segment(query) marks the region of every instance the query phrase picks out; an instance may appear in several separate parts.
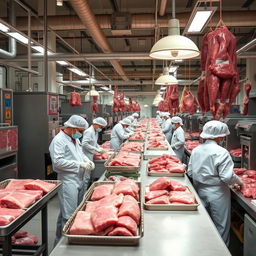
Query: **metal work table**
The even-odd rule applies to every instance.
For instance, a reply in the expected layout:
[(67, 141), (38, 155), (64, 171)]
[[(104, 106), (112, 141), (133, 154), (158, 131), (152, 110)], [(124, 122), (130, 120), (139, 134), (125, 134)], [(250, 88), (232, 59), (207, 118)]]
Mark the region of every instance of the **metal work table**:
[[(149, 256), (153, 255), (164, 256), (172, 254), (176, 256), (213, 256), (220, 255), (222, 256), (231, 255), (217, 231), (214, 225), (197, 195), (196, 194), (197, 199), (200, 204), (197, 211), (150, 211), (144, 210), (144, 236), (141, 240), (139, 246), (95, 246), (69, 245), (66, 238), (63, 237), (50, 255), (55, 256), (73, 255), (80, 256), (92, 256), (118, 256), (122, 255), (129, 256)], [(143, 186), (148, 184), (158, 178), (146, 176), (146, 165), (147, 161), (143, 161), (143, 165), (141, 169), (141, 179)], [(196, 193), (187, 177), (173, 177), (171, 178), (186, 184), (190, 188), (193, 193)]]

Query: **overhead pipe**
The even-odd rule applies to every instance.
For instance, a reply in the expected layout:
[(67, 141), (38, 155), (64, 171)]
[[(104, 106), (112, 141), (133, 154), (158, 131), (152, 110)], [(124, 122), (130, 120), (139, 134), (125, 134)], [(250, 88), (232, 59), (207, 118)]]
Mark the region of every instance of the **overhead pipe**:
[[(6, 51), (2, 49), (0, 49), (0, 57), (7, 58), (12, 58), (16, 57), (17, 50), (16, 41), (14, 38), (10, 37), (9, 38), (9, 51)], [(10, 19), (12, 27), (16, 25), (16, 21), (14, 5), (13, 0), (9, 0), (9, 7), (8, 12)]]
[(159, 15), (162, 16), (164, 16), (166, 11), (167, 0), (161, 0), (159, 11)]
[[(112, 53), (113, 51), (111, 47), (101, 29), (89, 5), (88, 4), (87, 0), (70, 0), (70, 2), (73, 8), (74, 9), (84, 25), (87, 29), (96, 43), (102, 50), (105, 53)], [(119, 62), (115, 60), (111, 60), (110, 62), (116, 71), (122, 78), (123, 80), (127, 81), (129, 80)]]

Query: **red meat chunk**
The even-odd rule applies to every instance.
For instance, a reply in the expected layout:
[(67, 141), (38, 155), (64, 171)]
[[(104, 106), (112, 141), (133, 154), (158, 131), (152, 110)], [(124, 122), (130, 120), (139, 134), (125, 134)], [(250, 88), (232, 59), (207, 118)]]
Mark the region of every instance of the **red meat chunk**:
[(107, 235), (109, 236), (133, 236), (133, 234), (127, 229), (123, 227), (118, 227), (116, 228), (111, 232)]
[(173, 191), (184, 191), (188, 188), (187, 187), (177, 181), (173, 180), (171, 180), (170, 189)]
[(135, 236), (137, 235), (137, 225), (135, 221), (129, 216), (123, 216), (118, 218), (117, 226), (119, 227), (123, 227), (127, 229)]
[(195, 198), (193, 194), (191, 192), (187, 191), (171, 191), (170, 194), (170, 198), (169, 198), (171, 203), (173, 202), (178, 203), (178, 202), (186, 204), (194, 204), (195, 202)]
[(150, 200), (161, 196), (163, 195), (167, 195), (169, 194), (167, 190), (157, 190), (155, 191), (150, 191), (146, 192), (145, 197), (146, 200)]
[(6, 187), (6, 189), (8, 189), (19, 190), (19, 189), (23, 190), (25, 189), (24, 185), (28, 183), (34, 181), (31, 179), (24, 179), (20, 180), (12, 179), (14, 180), (10, 180), (10, 181)]
[(109, 195), (111, 195), (113, 189), (113, 185), (112, 184), (108, 184), (106, 185), (101, 185), (94, 188), (93, 193), (91, 197), (91, 200), (96, 201), (101, 199)]
[(24, 184), (25, 189), (32, 190), (40, 190), (44, 192), (45, 193), (47, 193), (51, 191), (51, 190), (57, 185), (52, 183), (46, 182), (38, 179), (33, 181), (32, 181), (28, 183)]
[(28, 232), (26, 231), (20, 230), (14, 234), (14, 236), (16, 239), (21, 238), (28, 236)]
[(138, 193), (139, 189), (137, 185), (134, 181), (130, 180), (126, 180), (122, 181), (115, 183), (113, 191), (114, 194), (121, 194), (121, 193), (125, 195), (130, 195), (136, 198), (138, 198)]
[(170, 186), (170, 180), (166, 177), (160, 177), (151, 184), (150, 183), (149, 189), (150, 187), (150, 191), (161, 190), (163, 190)]
[(35, 236), (30, 235), (30, 236), (25, 237), (16, 239), (14, 243), (14, 244), (23, 245), (33, 245), (37, 243), (38, 242), (38, 238)]
[(166, 195), (165, 195), (152, 199), (148, 201), (147, 200), (147, 204), (169, 204), (169, 197)]

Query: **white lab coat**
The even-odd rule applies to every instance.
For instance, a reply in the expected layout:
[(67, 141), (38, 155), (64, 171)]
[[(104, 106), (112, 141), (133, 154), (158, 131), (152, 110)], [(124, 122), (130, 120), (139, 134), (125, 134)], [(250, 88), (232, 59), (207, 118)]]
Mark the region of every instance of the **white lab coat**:
[(161, 125), (162, 121), (161, 117), (158, 115), (157, 114), (156, 119), (159, 125)]
[(209, 213), (219, 232), (228, 247), (229, 241), (230, 219), (230, 214), (231, 202), (229, 185), (240, 184), (241, 182), (238, 176), (233, 171), (234, 165), (229, 153), (227, 150), (220, 146), (214, 140), (207, 140), (204, 144), (200, 145), (192, 151), (188, 167), (187, 173), (193, 180), (194, 186)]
[(73, 143), (71, 138), (62, 131), (60, 131), (54, 138), (51, 143), (49, 149), (52, 161), (53, 169), (58, 175), (58, 180), (62, 181), (62, 186), (58, 193), (60, 208), (60, 212), (57, 223), (56, 238), (55, 243), (57, 243), (61, 237), (63, 227), (66, 222), (73, 213), (81, 201), (89, 182), (90, 176), (85, 172), (83, 168), (80, 168), (80, 163), (90, 160), (83, 154), (81, 145), (79, 140), (76, 138), (76, 144)]
[(118, 150), (120, 146), (123, 142), (123, 141), (129, 137), (129, 134), (126, 132), (121, 123), (117, 123), (112, 130), (111, 134), (110, 147), (116, 151)]
[(93, 126), (91, 126), (86, 130), (85, 131), (83, 135), (82, 144), (82, 148), (85, 155), (92, 161), (93, 161), (93, 156), (96, 152), (95, 149), (98, 148), (99, 148), (99, 146), (97, 142), (98, 140), (98, 134), (95, 130)]
[(163, 125), (162, 131), (165, 135), (168, 142), (170, 143), (171, 141), (173, 128), (172, 127), (172, 123), (170, 118), (169, 118), (166, 120), (165, 121)]
[(178, 127), (178, 128), (174, 130), (171, 141), (171, 145), (177, 157), (182, 161), (182, 160), (184, 153), (185, 136), (184, 129), (183, 131), (182, 127)]

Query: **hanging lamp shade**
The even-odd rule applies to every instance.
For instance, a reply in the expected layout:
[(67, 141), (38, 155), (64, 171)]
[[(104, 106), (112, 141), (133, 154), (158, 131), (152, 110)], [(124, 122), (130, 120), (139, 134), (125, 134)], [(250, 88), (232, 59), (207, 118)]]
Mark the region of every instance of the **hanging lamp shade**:
[(169, 75), (169, 71), (168, 67), (165, 67), (163, 72), (155, 82), (156, 85), (171, 85), (178, 84), (178, 80), (174, 77), (175, 76)]
[(188, 38), (180, 35), (180, 31), (179, 20), (177, 19), (170, 19), (168, 23), (168, 36), (164, 37), (155, 43), (150, 52), (150, 57), (154, 58), (155, 59), (174, 60), (191, 59), (196, 57), (199, 56), (200, 52), (198, 48), (194, 42)]
[(160, 94), (160, 90), (158, 90), (156, 95), (153, 101), (153, 105), (157, 106), (159, 103), (160, 102), (163, 100), (164, 100)]
[(92, 84), (91, 89), (87, 94), (86, 96), (99, 96), (98, 90), (97, 92), (95, 89), (95, 85), (94, 87)]

